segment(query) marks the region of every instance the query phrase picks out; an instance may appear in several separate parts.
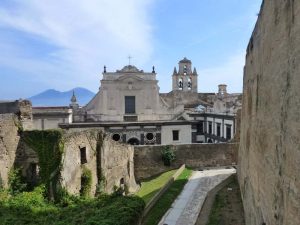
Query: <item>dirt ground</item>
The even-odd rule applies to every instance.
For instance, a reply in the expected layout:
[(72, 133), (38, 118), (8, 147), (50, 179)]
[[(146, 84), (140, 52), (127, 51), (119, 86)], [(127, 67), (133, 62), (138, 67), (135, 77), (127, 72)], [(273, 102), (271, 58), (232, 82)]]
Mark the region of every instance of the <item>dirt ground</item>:
[(234, 176), (229, 184), (218, 192), (216, 195), (210, 215), (209, 219), (209, 223), (206, 225), (245, 225), (244, 216), (244, 211), (241, 198), (240, 191), (236, 175)]

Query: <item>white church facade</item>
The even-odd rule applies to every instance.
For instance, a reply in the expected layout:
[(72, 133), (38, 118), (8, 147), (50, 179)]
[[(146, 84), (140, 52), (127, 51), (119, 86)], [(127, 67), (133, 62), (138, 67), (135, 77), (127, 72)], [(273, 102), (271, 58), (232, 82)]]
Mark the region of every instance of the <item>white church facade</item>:
[[(192, 62), (184, 57), (179, 63), (178, 70), (175, 66), (172, 76), (172, 91), (168, 93), (159, 93), (159, 87), (154, 66), (150, 72), (145, 72), (132, 65), (127, 65), (123, 69), (112, 72), (108, 72), (104, 66), (103, 75), (98, 93), (94, 97), (86, 106), (80, 107), (77, 103), (75, 95), (73, 94), (69, 108), (71, 111), (71, 118), (68, 110), (64, 109), (64, 113), (55, 112), (54, 107), (37, 108), (33, 108), (33, 118), (37, 129), (47, 129), (46, 122), (50, 119), (52, 119), (51, 129), (55, 124), (55, 117), (57, 120), (56, 126), (65, 129), (85, 129), (100, 128), (111, 134), (112, 139), (136, 145), (171, 144), (210, 143), (225, 142), (231, 140), (234, 136), (236, 128), (236, 119), (235, 114), (240, 107), (241, 98), (241, 94), (227, 94), (226, 85), (219, 85), (219, 90), (217, 94), (213, 93), (198, 93), (198, 75), (196, 69), (192, 67)], [(62, 120), (62, 114), (67, 118)]]

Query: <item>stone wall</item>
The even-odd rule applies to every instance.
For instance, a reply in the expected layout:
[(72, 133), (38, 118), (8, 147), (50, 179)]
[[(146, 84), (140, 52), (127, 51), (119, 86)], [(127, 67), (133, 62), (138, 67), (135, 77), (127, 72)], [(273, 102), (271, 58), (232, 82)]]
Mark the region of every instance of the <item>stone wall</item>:
[(135, 180), (134, 169), (134, 150), (133, 146), (117, 142), (111, 140), (112, 137), (106, 136), (103, 142), (101, 154), (101, 164), (103, 172), (103, 176), (105, 177), (106, 181), (106, 192), (110, 193), (113, 189), (114, 186), (120, 186), (121, 180), (123, 178), (126, 185), (127, 185), (129, 192), (133, 192), (137, 191), (139, 187), (137, 185)]
[(247, 225), (259, 225), (263, 224), (272, 225), (300, 225), (300, 219), (300, 118), (300, 40), (300, 0), (264, 0), (258, 20), (248, 46), (244, 78), (242, 118), (240, 144), (238, 163), (238, 173)]
[(174, 151), (176, 155), (176, 160), (173, 162), (171, 167), (164, 166), (162, 159), (162, 155), (161, 151), (166, 147), (162, 145), (160, 146), (134, 146), (134, 157), (135, 175), (137, 180), (150, 177), (161, 173), (171, 169), (180, 167), (182, 164), (186, 164), (186, 166), (198, 169), (206, 167), (230, 166), (236, 163), (236, 155), (238, 147), (238, 143), (233, 143), (229, 144), (196, 144), (174, 145), (170, 146)]
[[(128, 187), (130, 192), (135, 192), (138, 187), (136, 184), (133, 172), (134, 171), (133, 160), (133, 147), (128, 145), (122, 144), (111, 140), (111, 138), (107, 137), (101, 132), (100, 133), (101, 137), (98, 136), (98, 131), (94, 130), (89, 131), (71, 132), (66, 134), (65, 136), (63, 168), (61, 173), (62, 177), (62, 184), (71, 194), (78, 194), (81, 188), (81, 178), (83, 166), (92, 172), (92, 188), (91, 195), (95, 193), (98, 181), (97, 170), (97, 166), (101, 166), (101, 175), (104, 179), (104, 191), (108, 193), (113, 192), (114, 186), (119, 187), (121, 179), (124, 178), (124, 184)], [(81, 159), (81, 150), (85, 149), (86, 157), (86, 163), (82, 164)], [(97, 151), (100, 150), (100, 161), (97, 161)], [(97, 150), (97, 142), (100, 144), (101, 148)]]
[(6, 188), (8, 187), (8, 174), (10, 170), (14, 163), (15, 159), (16, 152), (20, 138), (18, 132), (18, 125), (17, 127), (16, 123), (18, 120), (17, 116), (13, 114), (0, 114), (0, 186), (2, 186)]
[(30, 101), (26, 100), (15, 100), (17, 101), (9, 102), (1, 102), (0, 105), (0, 114), (14, 114), (17, 116), (18, 116), (19, 121), (18, 121), (20, 126), (21, 125), (24, 130), (28, 130), (32, 129), (32, 106)]
[[(63, 155), (61, 175), (61, 185), (70, 193), (75, 194), (79, 194), (81, 187), (81, 179), (84, 168), (90, 170), (92, 175), (91, 195), (95, 194), (99, 176), (103, 178), (103, 191), (109, 193), (113, 192), (115, 186), (119, 187), (123, 183), (127, 186), (129, 192), (135, 192), (138, 188), (135, 180), (133, 159), (134, 151), (132, 146), (119, 143), (112, 140), (100, 130), (85, 130), (87, 131), (63, 132), (64, 151)], [(37, 152), (27, 145), (23, 135), (19, 135), (22, 131), (19, 126), (19, 117), (14, 114), (0, 114), (0, 185), (8, 189), (8, 175), (11, 168), (15, 166), (21, 168), (24, 176), (31, 185), (38, 181), (39, 165), (39, 158)], [(85, 160), (82, 160), (81, 152), (84, 148), (85, 154)], [(98, 167), (101, 167), (100, 174), (96, 172)], [(96, 156), (99, 150), (99, 158)]]

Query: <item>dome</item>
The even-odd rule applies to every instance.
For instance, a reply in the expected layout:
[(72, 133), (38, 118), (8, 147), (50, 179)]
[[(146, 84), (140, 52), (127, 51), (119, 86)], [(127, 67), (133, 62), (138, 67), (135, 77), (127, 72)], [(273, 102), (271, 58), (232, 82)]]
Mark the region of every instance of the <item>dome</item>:
[(140, 73), (144, 71), (140, 70), (136, 67), (132, 65), (126, 65), (128, 66), (124, 66), (121, 70), (117, 70), (117, 72), (131, 72)]

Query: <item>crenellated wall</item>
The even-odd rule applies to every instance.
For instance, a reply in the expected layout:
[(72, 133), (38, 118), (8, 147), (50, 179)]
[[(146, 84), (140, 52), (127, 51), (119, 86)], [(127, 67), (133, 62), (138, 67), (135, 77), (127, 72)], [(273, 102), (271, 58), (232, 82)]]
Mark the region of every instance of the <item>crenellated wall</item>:
[(244, 71), (243, 105), (239, 154), (238, 159), (238, 173), (247, 225), (300, 225), (300, 219), (300, 99), (300, 0), (264, 0), (255, 29), (248, 45), (246, 63)]

